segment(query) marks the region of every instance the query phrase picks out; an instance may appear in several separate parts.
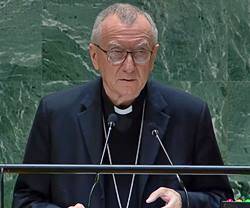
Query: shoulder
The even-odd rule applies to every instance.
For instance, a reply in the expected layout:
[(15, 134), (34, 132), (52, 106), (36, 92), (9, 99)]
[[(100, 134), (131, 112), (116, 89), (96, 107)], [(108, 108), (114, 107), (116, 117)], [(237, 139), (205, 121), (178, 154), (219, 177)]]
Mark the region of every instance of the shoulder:
[[(163, 98), (163, 99), (167, 104), (169, 111), (173, 112), (177, 112), (177, 111), (183, 115), (188, 114), (192, 114), (196, 113), (199, 114), (205, 108), (207, 108), (207, 104), (200, 98), (191, 94), (190, 93), (183, 90), (177, 89), (164, 84), (162, 84), (156, 81), (153, 80), (148, 83), (151, 89), (151, 90)], [(157, 102), (156, 99), (155, 102)]]
[(45, 96), (41, 99), (41, 103), (43, 103), (48, 109), (53, 111), (56, 110), (65, 110), (69, 109), (73, 110), (77, 107), (78, 109), (81, 104), (82, 100), (86, 99), (89, 95), (93, 95), (97, 89), (99, 85), (98, 79), (93, 81), (90, 81), (77, 86), (71, 87), (71, 88), (58, 91)]

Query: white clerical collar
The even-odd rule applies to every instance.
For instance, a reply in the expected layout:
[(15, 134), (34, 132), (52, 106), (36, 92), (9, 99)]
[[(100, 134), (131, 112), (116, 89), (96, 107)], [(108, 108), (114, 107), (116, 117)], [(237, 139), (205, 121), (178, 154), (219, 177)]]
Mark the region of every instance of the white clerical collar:
[(121, 109), (115, 106), (114, 105), (114, 110), (117, 114), (121, 115), (125, 115), (131, 113), (133, 109), (131, 104), (130, 106), (124, 109)]

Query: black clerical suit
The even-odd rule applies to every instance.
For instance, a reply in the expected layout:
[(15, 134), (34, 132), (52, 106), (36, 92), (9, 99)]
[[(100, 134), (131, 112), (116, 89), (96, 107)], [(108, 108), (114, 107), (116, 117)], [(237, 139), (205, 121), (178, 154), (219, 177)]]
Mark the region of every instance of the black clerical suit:
[[(24, 163), (80, 164), (99, 164), (103, 147), (103, 137), (101, 93), (101, 78), (85, 85), (68, 90), (55, 93), (42, 99), (37, 111), (28, 141), (24, 158)], [(192, 96), (187, 93), (161, 85), (154, 81), (147, 82), (146, 109), (140, 154), (139, 159), (139, 164), (154, 165), (170, 165), (158, 142), (151, 134), (152, 122), (158, 129), (162, 140), (174, 164), (179, 165), (223, 165), (216, 141), (207, 105), (199, 99)], [(58, 207), (66, 207), (79, 203), (87, 204), (89, 193), (94, 181), (94, 175), (23, 175), (18, 177), (14, 192), (13, 208), (24, 207), (45, 207), (49, 208)], [(217, 208), (222, 198), (232, 197), (232, 193), (226, 177), (222, 176), (183, 176), (182, 178), (189, 194), (191, 208)], [(152, 207), (157, 208), (165, 204), (160, 200), (153, 204), (146, 204), (147, 197), (155, 190), (160, 187), (166, 187), (173, 188), (181, 194), (183, 202), (183, 207), (186, 207), (186, 197), (175, 176), (143, 175), (137, 177), (137, 184), (138, 191), (137, 200), (141, 208)], [(105, 203), (105, 192), (110, 191), (105, 189), (104, 177), (102, 177), (93, 194), (92, 203), (92, 208), (103, 208)]]

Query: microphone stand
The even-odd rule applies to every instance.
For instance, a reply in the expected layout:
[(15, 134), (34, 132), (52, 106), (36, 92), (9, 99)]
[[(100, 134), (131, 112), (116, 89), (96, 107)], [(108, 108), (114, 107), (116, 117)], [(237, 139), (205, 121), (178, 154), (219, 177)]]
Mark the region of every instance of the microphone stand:
[[(153, 129), (155, 130), (152, 130), (152, 135), (156, 137), (159, 142), (162, 149), (163, 149), (164, 153), (166, 156), (172, 167), (173, 165), (173, 163), (163, 144), (159, 136), (159, 131), (157, 129)], [(185, 186), (184, 183), (180, 177), (178, 173), (177, 172), (176, 176), (179, 183), (183, 190), (184, 190), (187, 201), (187, 208), (189, 208), (190, 207), (189, 196)]]
[[(103, 162), (104, 157), (106, 149), (107, 149), (108, 142), (112, 128), (114, 127), (117, 120), (118, 119), (116, 115), (114, 114), (110, 114), (108, 118), (108, 131), (106, 140), (104, 146), (99, 165), (101, 165)], [(100, 178), (100, 174), (98, 174), (100, 173), (96, 174), (94, 183), (92, 187), (89, 195), (88, 204), (87, 208), (90, 208), (92, 196), (95, 188), (98, 183)]]

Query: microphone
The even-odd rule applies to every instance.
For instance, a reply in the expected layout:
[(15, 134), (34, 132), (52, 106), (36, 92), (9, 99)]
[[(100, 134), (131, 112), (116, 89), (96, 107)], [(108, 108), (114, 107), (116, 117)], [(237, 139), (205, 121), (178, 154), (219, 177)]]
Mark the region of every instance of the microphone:
[(108, 118), (107, 123), (108, 121), (108, 126), (111, 127), (109, 126), (114, 127), (115, 127), (116, 123), (118, 119), (118, 117), (115, 113), (111, 113)]
[(112, 128), (115, 127), (116, 123), (118, 119), (118, 117), (115, 113), (111, 113), (108, 117), (107, 121), (108, 125), (108, 131), (106, 139), (103, 150), (101, 158), (99, 165), (101, 165), (103, 161), (104, 156), (107, 148), (108, 142)]
[[(154, 137), (156, 137), (160, 145), (164, 152), (164, 153), (168, 160), (171, 166), (173, 166), (174, 165), (169, 155), (160, 138), (159, 134), (159, 130), (156, 128), (155, 127), (156, 125), (152, 123), (153, 124), (150, 124), (153, 130), (151, 131), (153, 132), (151, 132)], [(185, 186), (184, 183), (180, 177), (178, 173), (177, 172), (176, 176), (179, 183), (182, 189), (184, 190), (186, 198), (187, 198), (187, 208), (189, 208), (190, 207), (189, 196)]]
[[(111, 131), (114, 126), (115, 128), (116, 123), (118, 119), (118, 117), (115, 113), (111, 113), (108, 117), (107, 121), (108, 127), (108, 131), (105, 142), (101, 157), (99, 164), (100, 166), (103, 162), (104, 157), (107, 147), (110, 136)], [(87, 208), (90, 208), (92, 196), (95, 188), (98, 183), (100, 178), (100, 174), (98, 174), (100, 173), (96, 174), (95, 181), (92, 187), (89, 195), (88, 204)], [(102, 128), (106, 129), (104, 120), (103, 118), (103, 123), (104, 127)]]

